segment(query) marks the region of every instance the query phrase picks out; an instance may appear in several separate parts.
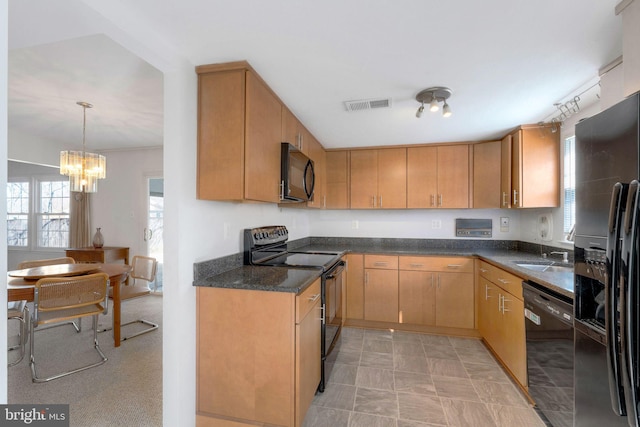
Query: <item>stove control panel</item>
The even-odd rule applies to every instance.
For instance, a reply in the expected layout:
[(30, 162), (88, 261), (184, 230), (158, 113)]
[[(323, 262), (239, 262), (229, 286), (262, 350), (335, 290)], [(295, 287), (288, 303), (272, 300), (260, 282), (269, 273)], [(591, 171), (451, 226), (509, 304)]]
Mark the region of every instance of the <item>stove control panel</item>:
[(269, 226), (267, 227), (261, 227), (244, 230), (245, 244), (249, 244), (251, 248), (268, 245), (282, 243), (288, 241), (288, 229), (284, 226)]

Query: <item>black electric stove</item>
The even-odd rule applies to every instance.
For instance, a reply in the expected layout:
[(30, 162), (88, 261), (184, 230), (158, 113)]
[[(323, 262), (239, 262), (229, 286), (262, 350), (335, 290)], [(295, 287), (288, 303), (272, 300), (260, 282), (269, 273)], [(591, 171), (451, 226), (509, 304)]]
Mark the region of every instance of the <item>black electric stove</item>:
[(329, 355), (337, 345), (342, 326), (342, 272), (345, 265), (340, 253), (324, 251), (289, 251), (287, 246), (288, 238), (288, 231), (285, 226), (267, 226), (244, 230), (244, 265), (298, 268), (313, 268), (321, 270), (321, 302), (324, 314), (321, 329), (321, 380), (317, 390), (323, 393), (325, 385), (325, 375), (328, 376), (326, 360)]

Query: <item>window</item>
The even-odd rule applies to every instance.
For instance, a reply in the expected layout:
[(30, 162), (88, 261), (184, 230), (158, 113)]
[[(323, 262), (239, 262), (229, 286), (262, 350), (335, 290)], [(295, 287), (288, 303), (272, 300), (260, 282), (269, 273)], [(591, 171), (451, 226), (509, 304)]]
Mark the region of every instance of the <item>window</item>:
[(29, 182), (7, 182), (7, 246), (27, 247), (28, 243), (28, 228), (30, 198), (29, 197)]
[(40, 177), (35, 177), (30, 181), (7, 182), (7, 223), (8, 239), (7, 243), (9, 247), (30, 249), (61, 248), (67, 247), (69, 242), (70, 200), (69, 182), (60, 180)]
[(564, 219), (564, 232), (569, 233), (574, 225), (575, 223), (575, 136), (565, 139), (564, 146)]

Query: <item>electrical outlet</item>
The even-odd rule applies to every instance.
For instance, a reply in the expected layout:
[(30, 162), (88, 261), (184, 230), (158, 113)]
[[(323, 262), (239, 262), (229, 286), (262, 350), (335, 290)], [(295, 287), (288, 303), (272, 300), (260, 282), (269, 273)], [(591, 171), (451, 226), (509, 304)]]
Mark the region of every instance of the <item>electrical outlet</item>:
[(352, 223), (352, 229), (358, 229), (359, 227), (359, 221), (357, 220), (353, 220)]
[(441, 229), (442, 225), (441, 224), (441, 220), (432, 220), (431, 225), (432, 223), (432, 229)]
[(503, 232), (508, 232), (509, 230), (509, 217), (500, 217), (500, 231)]

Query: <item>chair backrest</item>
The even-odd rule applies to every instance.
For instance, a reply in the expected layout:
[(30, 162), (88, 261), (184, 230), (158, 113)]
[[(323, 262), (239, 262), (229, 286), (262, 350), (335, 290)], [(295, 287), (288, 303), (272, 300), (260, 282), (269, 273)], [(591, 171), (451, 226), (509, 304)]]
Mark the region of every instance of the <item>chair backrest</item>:
[(74, 258), (70, 257), (59, 257), (61, 258), (56, 258), (37, 260), (32, 260), (20, 262), (17, 269), (25, 269), (32, 268), (49, 265), (66, 264), (75, 264)]
[(98, 304), (103, 304), (102, 309), (103, 313), (107, 314), (107, 292), (109, 284), (109, 276), (105, 273), (95, 273), (91, 274), (71, 277), (57, 277), (43, 278), (38, 280), (35, 285), (34, 296), (34, 317), (37, 325), (39, 312), (50, 312), (80, 308)]
[(157, 261), (155, 258), (151, 257), (137, 255), (132, 258), (132, 271), (130, 275), (133, 279), (139, 279), (144, 280), (150, 283), (154, 281), (156, 273), (157, 265)]

